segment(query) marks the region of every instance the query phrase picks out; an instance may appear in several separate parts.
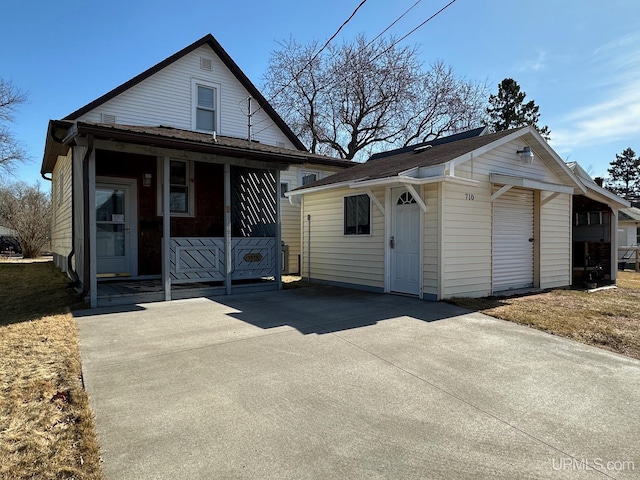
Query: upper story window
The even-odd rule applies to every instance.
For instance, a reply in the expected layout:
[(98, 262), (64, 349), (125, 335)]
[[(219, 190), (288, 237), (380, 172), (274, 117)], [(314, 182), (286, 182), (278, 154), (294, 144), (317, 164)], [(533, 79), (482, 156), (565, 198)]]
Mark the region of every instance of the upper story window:
[(193, 79), (192, 83), (193, 107), (192, 123), (195, 130), (205, 132), (213, 132), (219, 130), (219, 88), (217, 85)]
[(300, 185), (304, 186), (314, 182), (322, 177), (319, 171), (301, 170), (300, 175)]

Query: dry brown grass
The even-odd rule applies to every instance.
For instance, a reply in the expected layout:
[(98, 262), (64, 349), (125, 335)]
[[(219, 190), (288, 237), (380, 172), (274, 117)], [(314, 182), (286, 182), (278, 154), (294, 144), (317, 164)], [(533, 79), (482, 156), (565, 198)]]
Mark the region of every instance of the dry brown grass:
[(538, 294), (510, 297), (495, 297), (476, 299), (456, 299), (452, 302), (469, 309), (482, 312), (495, 317), (525, 325), (592, 345), (605, 348), (640, 360), (640, 273), (630, 272), (620, 272), (617, 289), (607, 290), (590, 293), (584, 291), (558, 289)]
[(0, 479), (101, 479), (99, 453), (92, 416), (81, 380), (81, 368), (75, 320), (69, 312), (69, 307), (77, 302), (75, 293), (66, 287), (67, 279), (50, 263), (0, 263), (0, 303), (2, 310), (0, 321)]

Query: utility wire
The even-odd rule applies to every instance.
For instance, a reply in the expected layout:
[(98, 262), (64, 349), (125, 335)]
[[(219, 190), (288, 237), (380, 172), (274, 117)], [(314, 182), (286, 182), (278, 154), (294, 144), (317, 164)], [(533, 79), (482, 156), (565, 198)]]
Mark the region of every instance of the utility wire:
[(361, 2), (351, 14), (336, 31), (325, 43), (318, 51), (298, 72), (287, 84), (282, 87), (268, 100), (269, 102), (275, 98), (293, 83), (293, 82), (308, 66), (312, 64), (315, 59), (320, 55), (320, 53), (326, 49), (330, 43), (339, 33), (353, 18), (359, 9), (365, 4), (367, 0), (362, 0)]
[[(354, 11), (351, 15), (341, 26), (336, 32), (303, 68), (285, 85), (269, 98), (268, 102), (270, 102), (287, 88), (317, 57), (328, 45), (330, 42), (339, 32), (353, 17), (358, 10), (367, 0), (363, 0)], [(417, 31), (444, 11), (453, 4), (457, 0), (452, 0), (417, 26), (397, 40), (384, 50), (375, 56), (372, 60), (373, 61), (379, 58), (399, 43)], [(366, 45), (368, 46), (381, 36), (418, 4), (422, 0), (418, 0), (415, 4), (406, 11), (384, 30), (370, 42)], [(334, 79), (322, 88), (327, 88), (337, 83), (340, 79)], [(271, 127), (268, 126), (256, 133), (259, 133)]]
[(418, 0), (408, 9), (403, 13), (394, 21), (381, 32), (367, 44), (365, 48), (369, 46), (373, 43), (385, 33), (390, 29), (408, 13), (419, 4), (423, 0)]

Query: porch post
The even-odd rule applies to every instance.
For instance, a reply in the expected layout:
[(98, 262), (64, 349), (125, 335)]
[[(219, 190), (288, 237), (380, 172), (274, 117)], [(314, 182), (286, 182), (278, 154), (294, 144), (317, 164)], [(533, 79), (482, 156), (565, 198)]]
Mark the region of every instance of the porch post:
[(162, 265), (162, 277), (165, 301), (171, 301), (171, 287), (170, 264), (170, 239), (171, 235), (170, 228), (170, 190), (169, 186), (170, 180), (170, 158), (167, 156), (162, 157), (163, 165), (163, 178), (162, 187), (163, 209), (162, 208), (163, 224)]
[(96, 172), (95, 149), (92, 149), (88, 161), (88, 173), (89, 181), (87, 186), (89, 195), (88, 196), (89, 201), (87, 206), (89, 217), (89, 236), (90, 240), (89, 245), (89, 286), (90, 308), (97, 308), (97, 259), (96, 250), (97, 234), (96, 230), (97, 226), (96, 221), (96, 203), (95, 199), (96, 193)]
[(226, 294), (231, 294), (232, 253), (232, 240), (231, 217), (231, 187), (230, 164), (225, 163), (224, 168), (224, 201), (225, 239), (225, 284)]
[(276, 282), (278, 290), (282, 289), (282, 262), (281, 227), (281, 215), (280, 211), (281, 195), (281, 184), (280, 179), (281, 173), (279, 169), (275, 169), (276, 193), (276, 210), (275, 214), (276, 226), (275, 252), (276, 272)]

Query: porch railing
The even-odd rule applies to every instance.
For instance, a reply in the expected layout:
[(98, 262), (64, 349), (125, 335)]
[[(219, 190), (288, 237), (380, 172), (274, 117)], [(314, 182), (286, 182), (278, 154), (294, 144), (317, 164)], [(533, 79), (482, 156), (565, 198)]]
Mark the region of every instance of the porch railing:
[[(224, 238), (210, 237), (172, 237), (170, 241), (170, 250), (169, 254), (170, 266), (169, 272), (172, 283), (187, 283), (221, 281), (225, 281), (225, 245)], [(231, 280), (248, 279), (257, 279), (276, 275), (276, 239), (272, 237), (243, 237), (232, 238), (231, 275)]]

